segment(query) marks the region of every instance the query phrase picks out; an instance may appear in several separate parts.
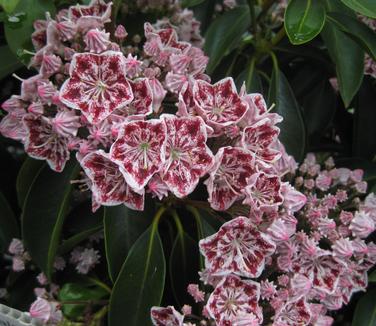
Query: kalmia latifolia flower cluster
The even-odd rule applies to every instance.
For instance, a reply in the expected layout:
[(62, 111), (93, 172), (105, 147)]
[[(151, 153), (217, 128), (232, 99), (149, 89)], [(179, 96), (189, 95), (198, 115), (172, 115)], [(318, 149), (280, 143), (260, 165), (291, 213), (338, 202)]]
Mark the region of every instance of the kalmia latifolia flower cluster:
[(205, 269), (200, 274), (204, 284), (211, 286), (212, 290), (206, 293), (194, 284), (189, 285), (187, 290), (197, 302), (205, 303), (201, 319), (197, 324), (197, 315), (192, 318), (190, 306), (185, 305), (180, 313), (172, 306), (152, 309), (152, 315), (155, 325), (212, 325), (249, 325), (265, 325), (282, 326), (313, 325), (328, 326), (333, 324), (332, 312), (348, 304), (353, 293), (366, 290), (367, 284), (367, 272), (376, 262), (376, 245), (367, 239), (376, 227), (376, 198), (373, 193), (364, 198), (367, 184), (363, 179), (363, 171), (336, 167), (332, 158), (327, 159), (322, 166), (316, 161), (316, 156), (310, 153), (291, 177), (294, 188), (289, 183), (279, 183), (270, 176), (257, 175), (261, 186), (254, 189), (253, 176), (248, 179), (248, 184), (245, 188), (246, 198), (243, 203), (250, 205), (250, 215), (235, 217), (221, 226), (218, 232), (200, 241), (200, 250), (205, 259)]
[[(166, 20), (144, 26), (144, 45), (136, 51), (125, 45), (127, 33), (122, 25), (115, 26), (112, 34), (105, 29), (110, 21), (112, 4), (94, 0), (88, 6), (78, 5), (59, 12), (54, 19), (48, 15), (46, 20), (36, 21), (32, 39), (36, 52), (30, 64), (39, 74), (22, 81), (21, 94), (13, 96), (1, 106), (7, 113), (0, 123), (0, 131), (5, 136), (22, 142), (28, 155), (47, 162), (54, 171), (61, 172), (74, 154), (81, 167), (83, 188), (90, 190), (94, 211), (101, 206), (125, 205), (133, 210), (143, 210), (146, 193), (162, 201), (177, 197), (182, 201), (194, 191), (201, 181), (206, 186), (210, 208), (221, 213), (242, 210), (244, 216), (234, 216), (213, 235), (200, 241), (199, 246), (205, 261), (205, 269), (200, 273), (206, 292), (194, 284), (188, 285), (188, 291), (197, 303), (206, 303), (201, 317), (193, 318), (191, 306), (185, 305), (181, 313), (171, 306), (164, 308), (152, 307), (151, 317), (154, 324), (173, 326), (207, 324), (230, 326), (272, 324), (276, 326), (295, 325), (330, 325), (333, 319), (327, 314), (347, 303), (354, 292), (365, 289), (367, 282), (367, 271), (375, 262), (375, 246), (365, 240), (376, 226), (376, 199), (371, 195), (363, 202), (359, 200), (367, 187), (360, 170), (336, 169), (329, 159), (323, 170), (311, 154), (299, 168), (278, 140), (280, 116), (269, 111), (261, 94), (247, 94), (244, 86), (238, 91), (231, 77), (213, 83), (205, 72), (208, 59), (200, 48), (199, 26), (190, 13), (180, 14), (180, 26)], [(76, 264), (77, 273), (85, 274), (99, 262), (98, 252), (91, 247), (74, 249), (70, 262)], [(30, 313), (52, 323), (60, 317), (56, 304), (45, 299), (55, 294), (44, 294), (33, 305)], [(20, 243), (15, 240), (10, 249), (15, 269), (22, 269), (29, 259)], [(284, 180), (286, 175), (295, 175), (293, 186)], [(55, 268), (60, 268), (64, 261), (56, 261)], [(42, 274), (40, 284), (46, 282)]]

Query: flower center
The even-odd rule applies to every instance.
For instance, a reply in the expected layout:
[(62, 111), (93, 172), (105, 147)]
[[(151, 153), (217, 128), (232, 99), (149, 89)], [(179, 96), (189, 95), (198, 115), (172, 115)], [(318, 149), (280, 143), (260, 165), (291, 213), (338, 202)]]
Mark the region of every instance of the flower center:
[(171, 150), (171, 156), (172, 160), (178, 160), (180, 155), (180, 153), (177, 149), (173, 148)]
[(105, 90), (107, 86), (105, 83), (100, 80), (98, 80), (96, 84), (96, 87), (99, 92), (101, 92), (105, 91)]
[(221, 115), (224, 110), (224, 108), (222, 107), (214, 107), (213, 110), (213, 114), (216, 115)]

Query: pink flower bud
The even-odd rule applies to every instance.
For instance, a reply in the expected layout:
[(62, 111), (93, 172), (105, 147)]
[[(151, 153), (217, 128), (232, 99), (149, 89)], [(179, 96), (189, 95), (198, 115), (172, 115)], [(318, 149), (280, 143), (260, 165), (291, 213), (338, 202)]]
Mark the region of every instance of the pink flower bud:
[(51, 120), (51, 122), (55, 131), (61, 135), (65, 137), (74, 136), (78, 135), (77, 134), (78, 129), (81, 125), (79, 121), (81, 119), (75, 113), (75, 111), (71, 110), (63, 110), (58, 112), (56, 116)]
[(44, 322), (48, 322), (51, 316), (52, 308), (49, 302), (46, 300), (38, 297), (36, 301), (32, 304), (29, 310), (30, 316), (41, 320)]
[(110, 44), (109, 38), (110, 34), (105, 32), (98, 29), (92, 29), (87, 32), (87, 33), (84, 39), (86, 45), (86, 50), (88, 50), (91, 52), (96, 53), (100, 53), (106, 50)]
[(121, 41), (125, 39), (126, 38), (128, 34), (124, 26), (120, 24), (119, 24), (116, 29), (114, 35), (115, 37)]
[(48, 55), (44, 55), (42, 61), (40, 72), (40, 74), (44, 77), (48, 77), (59, 71), (60, 67), (62, 66), (62, 62), (60, 57), (59, 57), (55, 55), (52, 54)]
[(8, 249), (9, 253), (13, 254), (14, 255), (22, 255), (24, 252), (24, 247), (22, 241), (18, 239), (14, 238), (13, 238), (10, 244)]

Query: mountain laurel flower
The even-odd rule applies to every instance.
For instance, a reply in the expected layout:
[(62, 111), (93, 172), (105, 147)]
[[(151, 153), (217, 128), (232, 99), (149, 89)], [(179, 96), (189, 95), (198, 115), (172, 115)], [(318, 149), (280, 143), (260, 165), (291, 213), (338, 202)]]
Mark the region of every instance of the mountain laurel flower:
[(158, 326), (183, 326), (183, 324), (184, 316), (177, 311), (175, 309), (172, 305), (167, 307), (152, 307), (151, 310), (151, 317), (153, 325)]
[(253, 156), (250, 152), (242, 148), (228, 146), (220, 148), (215, 156), (215, 162), (210, 172), (210, 176), (205, 182), (209, 195), (208, 201), (213, 209), (223, 211), (231, 207), (234, 203), (236, 201), (245, 197), (242, 191), (247, 185), (248, 178), (256, 172), (255, 169)]
[(106, 153), (101, 150), (96, 151), (88, 154), (80, 161), (81, 165), (91, 182), (91, 188), (94, 200), (101, 205), (111, 206), (123, 204), (132, 209), (139, 210), (143, 210), (144, 204), (144, 192), (140, 194), (136, 192), (127, 184), (125, 179), (119, 168), (119, 166), (113, 162)]
[(358, 237), (361, 238), (366, 238), (371, 233), (375, 230), (375, 223), (371, 217), (367, 213), (361, 212), (356, 212), (354, 217), (351, 221), (349, 227), (349, 228), (352, 232), (353, 235)]
[(262, 324), (263, 318), (261, 307), (258, 304), (260, 296), (260, 285), (254, 281), (248, 280), (243, 280), (237, 276), (229, 275), (223, 279), (215, 288), (208, 300), (206, 308), (210, 316), (215, 320), (216, 324), (222, 326), (233, 325), (237, 318), (246, 314), (254, 314), (257, 318), (260, 325)]
[(153, 119), (145, 121), (135, 121), (127, 123), (122, 127), (117, 139), (113, 144), (110, 151), (110, 158), (119, 165), (127, 183), (136, 190), (142, 190), (155, 173), (159, 172), (165, 159), (165, 154), (162, 148), (166, 140), (166, 125), (160, 120)]
[(131, 86), (126, 77), (126, 70), (123, 56), (120, 52), (108, 51), (101, 54), (78, 53), (74, 55), (70, 68), (70, 77), (62, 86), (60, 90), (60, 97), (62, 102), (69, 107), (79, 110), (83, 113), (90, 123), (95, 124), (105, 119), (114, 111), (127, 105), (133, 100), (133, 95)]
[(207, 238), (200, 240), (199, 244), (200, 250), (205, 259), (205, 265), (213, 274), (222, 275), (233, 273), (237, 275), (252, 278), (258, 278), (264, 269), (265, 262), (265, 258), (273, 254), (276, 247), (273, 241), (265, 234), (259, 231), (254, 227), (249, 219), (245, 217), (238, 217), (223, 224), (218, 232)]
[(166, 184), (174, 195), (180, 198), (185, 197), (193, 191), (199, 182), (200, 177), (204, 176), (209, 171), (213, 164), (214, 160), (213, 154), (206, 144), (207, 136), (204, 121), (199, 117), (185, 117), (179, 118), (173, 115), (167, 114), (161, 116), (165, 123), (167, 128), (167, 140), (163, 149), (165, 157), (165, 161), (161, 171), (162, 179)]
[(245, 114), (248, 108), (247, 104), (240, 97), (237, 92), (235, 84), (232, 78), (226, 78), (213, 85), (203, 80), (196, 80), (193, 89), (193, 96), (197, 109), (198, 114), (202, 116), (207, 123), (213, 127), (223, 127), (238, 123)]
[(79, 129), (81, 125), (79, 121), (80, 120), (79, 116), (77, 116), (75, 112), (70, 110), (62, 110), (57, 113), (55, 117), (51, 119), (51, 123), (53, 127), (54, 131), (55, 131), (59, 134), (64, 137), (76, 136)]
[(122, 41), (126, 38), (128, 34), (124, 26), (120, 24), (118, 25), (117, 26), (115, 30), (114, 35), (118, 40)]

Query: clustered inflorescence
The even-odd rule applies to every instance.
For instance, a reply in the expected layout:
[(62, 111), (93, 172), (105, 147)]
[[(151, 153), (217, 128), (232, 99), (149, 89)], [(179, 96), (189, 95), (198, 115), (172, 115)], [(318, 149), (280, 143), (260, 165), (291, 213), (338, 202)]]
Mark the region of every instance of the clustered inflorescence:
[[(7, 113), (0, 123), (0, 130), (3, 135), (22, 142), (28, 155), (46, 161), (53, 170), (60, 172), (74, 153), (82, 169), (82, 182), (91, 194), (94, 211), (100, 207), (123, 204), (135, 210), (143, 210), (146, 192), (160, 200), (173, 196), (183, 199), (193, 192), (203, 178), (208, 194), (207, 200), (214, 211), (227, 211), (235, 205), (242, 207), (246, 216), (236, 216), (221, 226), (218, 232), (200, 241), (200, 250), (205, 259), (205, 270), (200, 272), (202, 282), (214, 290), (206, 293), (193, 283), (187, 288), (197, 302), (206, 303), (201, 317), (194, 319), (187, 304), (181, 313), (171, 306), (164, 308), (152, 307), (151, 315), (154, 325), (196, 325), (203, 323), (221, 325), (257, 325), (272, 323), (276, 326), (295, 325), (331, 325), (333, 320), (328, 314), (348, 303), (351, 295), (367, 286), (367, 271), (375, 262), (375, 244), (364, 241), (376, 226), (376, 200), (372, 194), (362, 201), (367, 186), (360, 171), (336, 168), (329, 158), (321, 168), (313, 154), (299, 167), (278, 140), (280, 116), (269, 111), (261, 94), (247, 94), (244, 86), (238, 91), (231, 77), (212, 83), (205, 71), (208, 59), (200, 48), (199, 24), (188, 10), (181, 11), (174, 14), (177, 25), (166, 19), (144, 26), (145, 43), (136, 57), (132, 48), (122, 45), (128, 34), (122, 25), (115, 26), (113, 34), (106, 31), (111, 15), (111, 3), (94, 0), (87, 6), (76, 5), (59, 12), (54, 19), (48, 15), (46, 20), (36, 21), (32, 39), (36, 52), (30, 64), (39, 74), (22, 81), (21, 94), (13, 96), (1, 106)], [(31, 315), (52, 323), (62, 318), (57, 303), (45, 300), (55, 295), (41, 290), (30, 311)], [(97, 263), (99, 256), (93, 248), (78, 248), (72, 253), (71, 262), (76, 264), (78, 273), (86, 274)], [(16, 268), (21, 269), (30, 258), (16, 239), (10, 249)], [(46, 284), (45, 276), (40, 274), (40, 284)]]

